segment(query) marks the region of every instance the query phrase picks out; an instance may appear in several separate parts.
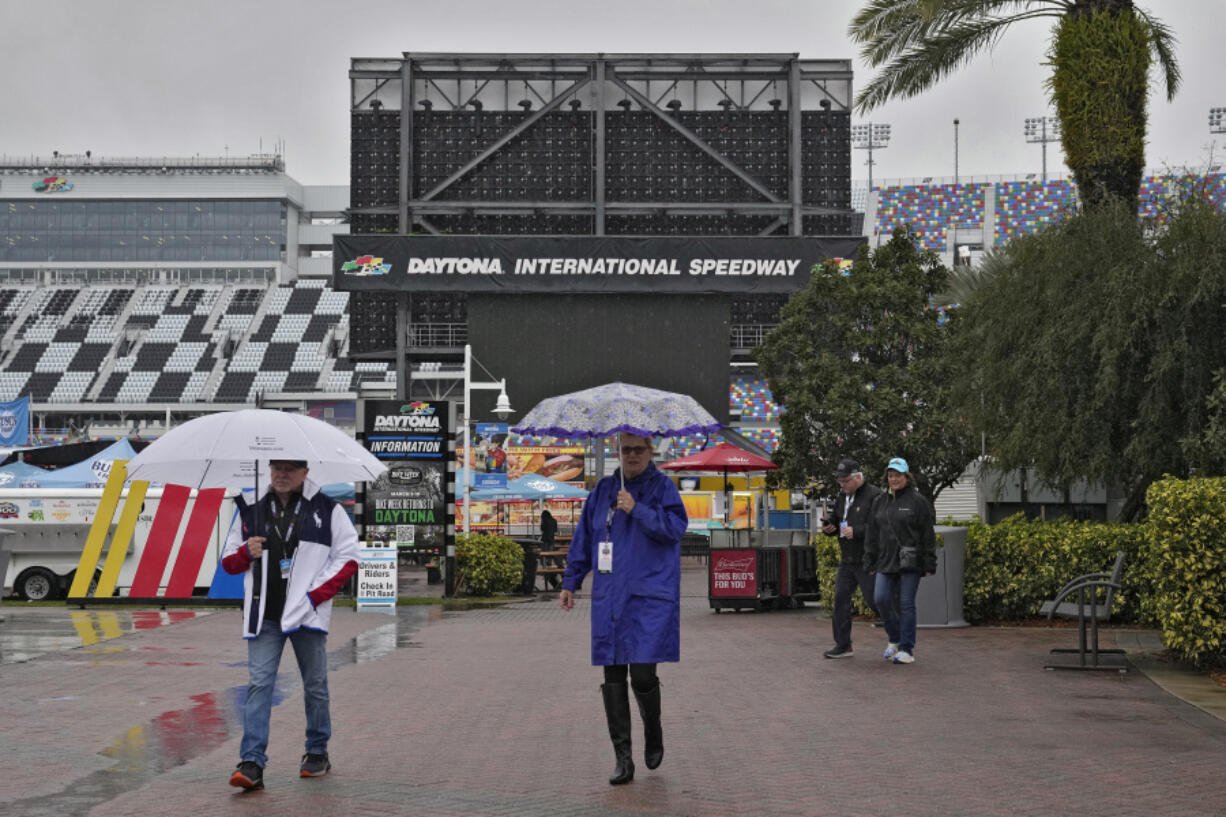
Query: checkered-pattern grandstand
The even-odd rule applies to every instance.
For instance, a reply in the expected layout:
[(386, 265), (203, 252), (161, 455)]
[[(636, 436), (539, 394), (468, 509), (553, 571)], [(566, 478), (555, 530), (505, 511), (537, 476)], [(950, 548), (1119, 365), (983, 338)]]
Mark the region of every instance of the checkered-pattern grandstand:
[(361, 382), (395, 380), (387, 362), (351, 362), (338, 355), (337, 338), (347, 334), (349, 293), (330, 290), (322, 280), (301, 280), (284, 286), (225, 285), (144, 287), (99, 285), (40, 287), (32, 285), (0, 286), (0, 324), (5, 352), (0, 360), (0, 401), (28, 394), (35, 403), (74, 404), (110, 404), (249, 403), (265, 393), (327, 394), (353, 392)]

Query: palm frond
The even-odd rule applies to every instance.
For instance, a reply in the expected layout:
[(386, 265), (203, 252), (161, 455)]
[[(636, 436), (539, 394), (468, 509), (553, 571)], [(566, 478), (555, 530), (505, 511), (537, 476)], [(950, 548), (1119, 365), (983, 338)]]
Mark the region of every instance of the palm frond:
[(848, 34), (854, 43), (858, 44), (870, 42), (889, 34), (900, 24), (916, 16), (916, 7), (921, 0), (870, 0), (854, 16), (848, 27)]
[[(1067, 12), (1068, 0), (906, 0), (895, 5), (901, 7), (892, 19), (883, 7), (875, 22), (893, 22), (893, 29), (877, 29), (875, 38), (864, 43), (860, 56), (874, 67), (885, 66), (857, 95), (856, 107), (861, 113), (878, 107), (891, 98), (907, 98), (921, 93), (992, 45), (1003, 29), (1015, 22), (1042, 17), (1063, 17)], [(875, 0), (874, 6), (885, 7), (887, 0)], [(1015, 12), (1006, 16), (1000, 13), (1009, 9)]]
[(1177, 39), (1169, 27), (1143, 10), (1136, 9), (1136, 14), (1143, 20), (1150, 30), (1151, 44), (1164, 77), (1167, 99), (1172, 101), (1177, 92), (1181, 81), (1181, 72), (1174, 54)]
[(853, 41), (862, 44), (861, 56), (871, 68), (882, 65), (930, 36), (930, 22), (921, 7), (926, 0), (902, 0), (895, 2), (888, 0), (873, 0), (850, 24), (848, 33)]
[(895, 57), (857, 94), (856, 107), (862, 113), (882, 105), (889, 99), (906, 99), (926, 91), (940, 80), (971, 60), (982, 50), (989, 47), (1006, 27), (1017, 18), (995, 18), (990, 20), (963, 22), (910, 47), (903, 53)]
[(935, 298), (938, 303), (952, 303), (965, 305), (971, 301), (974, 293), (989, 284), (1009, 263), (1008, 257), (997, 248), (988, 248), (979, 263), (974, 266), (956, 266), (951, 271), (951, 279), (947, 288)]

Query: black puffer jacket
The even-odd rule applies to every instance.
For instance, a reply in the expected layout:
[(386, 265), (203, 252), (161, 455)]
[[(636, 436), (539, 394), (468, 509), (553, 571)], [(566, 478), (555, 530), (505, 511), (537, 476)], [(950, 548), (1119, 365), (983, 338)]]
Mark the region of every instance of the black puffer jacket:
[(909, 485), (896, 493), (884, 492), (876, 498), (870, 515), (865, 545), (864, 566), (866, 570), (884, 573), (899, 573), (899, 550), (902, 543), (917, 547), (921, 574), (936, 572), (936, 552), (933, 509), (926, 499)]
[(828, 522), (837, 529), (842, 521), (846, 521), (852, 528), (853, 534), (852, 538), (843, 538), (837, 531), (826, 535), (837, 536), (841, 554), (841, 564), (859, 566), (863, 563), (865, 541), (870, 513), (876, 499), (883, 492), (878, 488), (865, 482), (856, 491), (853, 495), (851, 508), (844, 514), (846, 495), (841, 494), (834, 500)]

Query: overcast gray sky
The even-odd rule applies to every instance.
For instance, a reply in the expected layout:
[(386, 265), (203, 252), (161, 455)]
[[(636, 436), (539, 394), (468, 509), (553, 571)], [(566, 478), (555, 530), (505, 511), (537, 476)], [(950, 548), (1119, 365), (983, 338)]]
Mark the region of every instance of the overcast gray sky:
[[(348, 66), (351, 57), (397, 57), (403, 52), (796, 52), (807, 58), (856, 58), (845, 31), (859, 0), (617, 0), (598, 3), (582, 0), (219, 0), (0, 0), (0, 155), (22, 157), (91, 151), (95, 157), (229, 155), (270, 152), (276, 139), (284, 139), (288, 173), (306, 184), (348, 183)], [(993, 53), (919, 99), (886, 105), (871, 120), (892, 124), (893, 139), (888, 150), (876, 152), (875, 179), (953, 175), (953, 118), (960, 118), (960, 175), (1038, 172), (1041, 147), (1023, 141), (1023, 119), (1047, 113), (1043, 61), (1052, 21), (1038, 20), (1012, 28)], [(1220, 55), (1226, 8), (1222, 0), (1138, 0), (1175, 30), (1185, 83), (1174, 103), (1152, 94), (1148, 167), (1206, 166), (1214, 138), (1206, 122), (1209, 107), (1226, 106), (1226, 59)], [(1057, 145), (1048, 154), (1049, 173), (1064, 168)], [(853, 177), (865, 179), (864, 153), (853, 156)], [(871, 74), (856, 63), (857, 88)]]

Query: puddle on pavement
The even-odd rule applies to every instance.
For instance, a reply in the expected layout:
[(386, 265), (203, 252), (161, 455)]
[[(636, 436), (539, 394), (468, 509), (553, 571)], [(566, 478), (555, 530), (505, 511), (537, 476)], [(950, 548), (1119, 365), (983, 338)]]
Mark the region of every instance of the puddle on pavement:
[[(6, 804), (6, 812), (31, 817), (61, 817), (66, 814), (83, 814), (119, 795), (140, 788), (164, 772), (185, 764), (241, 733), (241, 709), (246, 697), (245, 683), (220, 692), (207, 692), (191, 696), (191, 707), (165, 712), (146, 724), (133, 727), (118, 737), (100, 754), (115, 761), (112, 765), (75, 781), (62, 791)], [(420, 628), (441, 617), (440, 607), (399, 607), (394, 618), (329, 650), (330, 673), (350, 665), (377, 661), (397, 649), (421, 646), (413, 639)], [(276, 706), (301, 685), (292, 654), (292, 647), (286, 648), (272, 702)], [(228, 773), (229, 768), (218, 769), (219, 777)], [(106, 627), (114, 624), (107, 618)]]
[(176, 611), (81, 610), (60, 610), (45, 608), (22, 610), (6, 607), (7, 619), (0, 627), (0, 664), (19, 663), (51, 653), (78, 648), (86, 648), (87, 652), (105, 654), (109, 649), (97, 646), (137, 631), (152, 629), (207, 614), (213, 611), (180, 610)]

